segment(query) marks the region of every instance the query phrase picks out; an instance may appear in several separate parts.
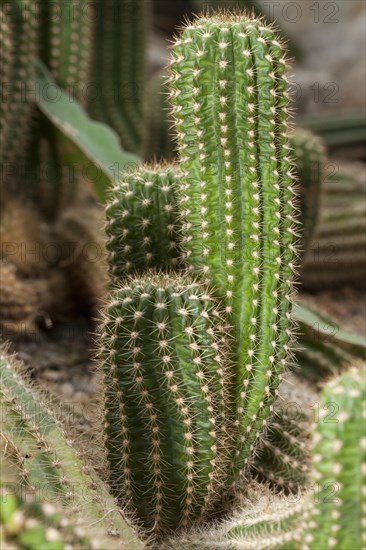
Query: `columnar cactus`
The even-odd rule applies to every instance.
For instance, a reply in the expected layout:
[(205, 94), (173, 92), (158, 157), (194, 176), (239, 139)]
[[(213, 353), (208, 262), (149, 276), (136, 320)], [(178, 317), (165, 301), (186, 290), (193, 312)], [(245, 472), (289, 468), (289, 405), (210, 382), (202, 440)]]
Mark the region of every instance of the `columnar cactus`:
[(46, 505), (51, 501), (56, 501), (65, 517), (73, 518), (73, 523), (95, 540), (99, 548), (108, 548), (113, 542), (113, 536), (119, 536), (129, 549), (142, 547), (136, 539), (118, 511), (111, 513), (115, 508), (113, 500), (109, 495), (106, 487), (91, 468), (86, 465), (79, 452), (74, 449), (60, 427), (48, 411), (40, 396), (31, 389), (26, 379), (20, 376), (21, 367), (1, 349), (0, 351), (0, 373), (1, 379), (0, 392), (2, 412), (0, 430), (1, 438), (5, 443), (19, 474), (20, 479), (17, 489), (21, 491), (21, 486), (35, 495), (36, 500)]
[(179, 223), (176, 194), (175, 190), (180, 180), (179, 172), (175, 167), (167, 165), (153, 166), (144, 166), (123, 174), (121, 181), (111, 191), (106, 211), (107, 221), (106, 232), (108, 238), (107, 242), (108, 260), (111, 277), (115, 281), (133, 272), (143, 272), (150, 268), (164, 269), (178, 267), (179, 255)]
[(107, 447), (111, 486), (120, 503), (126, 506), (143, 528), (153, 532), (158, 537), (203, 518), (223, 492), (228, 472), (228, 462), (235, 435), (232, 421), (233, 407), (231, 400), (231, 376), (223, 353), (225, 325), (221, 321), (215, 303), (200, 285), (184, 278), (159, 275), (147, 275), (140, 279), (130, 279), (128, 286), (117, 288), (112, 294), (106, 310), (100, 336), (102, 369), (104, 375), (105, 397), (105, 443)]
[(276, 393), (281, 373), (286, 365), (291, 337), (291, 299), (295, 249), (292, 163), (288, 141), (286, 61), (283, 49), (276, 39), (276, 34), (259, 20), (252, 20), (240, 14), (223, 13), (200, 18), (186, 27), (174, 45), (171, 66), (170, 86), (182, 175), (180, 190), (180, 204), (183, 211), (185, 260), (195, 272), (200, 274), (213, 285), (216, 295), (224, 301), (233, 331), (233, 357), (236, 368), (237, 408), (241, 447), (233, 458), (233, 472), (242, 471), (258, 435), (264, 426)]
[(89, 0), (81, 0), (77, 2), (70, 2), (66, 0), (46, 0), (40, 4), (42, 23), (42, 31), (40, 43), (40, 57), (50, 70), (57, 83), (62, 87), (67, 89), (84, 104), (87, 97), (87, 86), (90, 70), (92, 27), (92, 17)]
[(318, 222), (322, 202), (325, 173), (325, 148), (322, 141), (319, 137), (307, 130), (299, 128), (295, 130), (291, 139), (291, 143), (296, 161), (297, 176), (299, 181), (301, 221), (303, 226), (302, 231), (301, 247), (304, 252), (308, 250)]
[(0, 58), (2, 94), (0, 111), (1, 135), (0, 160), (2, 164), (13, 162), (15, 154), (24, 149), (29, 139), (29, 132), (33, 109), (33, 104), (30, 100), (30, 92), (32, 88), (32, 80), (34, 73), (34, 61), (37, 54), (38, 42), (38, 18), (35, 12), (37, 8), (31, 0), (15, 0), (11, 2), (2, 2), (0, 6), (0, 40), (2, 45)]
[(147, 31), (150, 13), (150, 0), (103, 0), (92, 3), (94, 25), (93, 34), (93, 52), (91, 81), (93, 87), (88, 104), (91, 115), (98, 120), (111, 126), (119, 136), (123, 147), (134, 152), (139, 152), (143, 142), (144, 120), (144, 89), (146, 74), (146, 63)]
[(315, 488), (315, 509), (312, 515), (312, 525), (306, 537), (306, 547), (312, 550), (329, 549), (364, 548), (366, 540), (366, 506), (365, 502), (366, 474), (365, 454), (366, 446), (365, 428), (366, 408), (366, 390), (364, 365), (354, 366), (327, 384), (322, 393), (318, 414), (314, 427), (315, 431), (313, 453)]

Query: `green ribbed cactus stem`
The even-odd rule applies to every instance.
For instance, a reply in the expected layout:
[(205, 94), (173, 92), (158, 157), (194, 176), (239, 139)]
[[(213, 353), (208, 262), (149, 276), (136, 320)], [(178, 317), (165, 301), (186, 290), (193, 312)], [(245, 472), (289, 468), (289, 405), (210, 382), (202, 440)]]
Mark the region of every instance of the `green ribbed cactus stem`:
[(307, 494), (288, 497), (272, 493), (266, 485), (252, 482), (247, 491), (243, 504), (226, 520), (215, 527), (207, 527), (200, 531), (194, 530), (170, 540), (163, 548), (170, 550), (178, 548), (185, 550), (201, 550), (205, 549), (230, 550), (300, 550), (304, 531), (308, 525), (310, 518), (311, 503)]
[(2, 2), (0, 6), (0, 37), (2, 46), (0, 59), (2, 95), (0, 110), (1, 132), (0, 161), (4, 166), (14, 160), (14, 156), (24, 149), (29, 139), (30, 124), (34, 108), (32, 100), (32, 79), (34, 75), (34, 63), (37, 55), (39, 18), (37, 12), (37, 6), (30, 0), (15, 0), (11, 2)]
[(336, 286), (351, 282), (362, 285), (364, 281), (364, 274), (366, 267), (366, 224), (365, 220), (366, 210), (364, 198), (362, 191), (346, 203), (343, 201), (338, 204), (329, 200), (333, 195), (327, 192), (324, 202), (329, 206), (323, 212), (309, 252), (306, 256), (302, 272), (303, 283), (306, 289), (314, 289), (329, 286)]
[(299, 180), (301, 220), (303, 225), (302, 232), (302, 241), (301, 248), (305, 253), (308, 249), (310, 244), (318, 223), (323, 197), (323, 190), (325, 175), (325, 148), (321, 138), (306, 129), (297, 128), (291, 138), (291, 144), (296, 161), (297, 175)]
[(74, 3), (67, 0), (45, 0), (40, 4), (42, 23), (40, 45), (40, 57), (50, 70), (55, 80), (61, 87), (66, 89), (83, 104), (85, 104), (88, 92), (87, 88), (90, 69), (91, 56), (92, 22), (91, 3), (87, 0), (80, 0)]
[(353, 358), (352, 353), (341, 348), (333, 342), (322, 342), (320, 339), (316, 340), (302, 336), (299, 339), (299, 350), (296, 351), (296, 360), (300, 367), (302, 375), (310, 381), (317, 383), (325, 379), (331, 375), (335, 375), (341, 371)]
[(202, 286), (186, 278), (156, 275), (128, 280), (128, 285), (113, 291), (106, 309), (100, 333), (100, 352), (105, 392), (105, 438), (110, 474), (110, 485), (120, 504), (133, 515), (143, 529), (159, 538), (164, 535), (203, 519), (219, 499), (226, 487), (225, 483), (228, 473), (228, 459), (235, 437), (232, 425), (231, 378), (223, 352), (226, 327), (213, 301)]
[(93, 32), (93, 48), (91, 73), (92, 95), (89, 99), (88, 106), (89, 111), (94, 118), (109, 125), (116, 131), (120, 138), (122, 146), (129, 151), (139, 153), (143, 142), (144, 126), (145, 82), (147, 77), (146, 70), (146, 55), (148, 28), (150, 17), (151, 5), (150, 0), (98, 0), (92, 4), (94, 25)]
[(300, 488), (305, 486), (309, 476), (309, 455), (308, 446), (309, 432), (308, 428), (309, 418), (296, 408), (292, 409), (289, 403), (288, 409), (278, 411), (268, 422), (268, 427), (265, 436), (261, 438), (261, 442), (254, 461), (253, 472), (272, 486), (281, 488), (288, 492), (297, 492)]
[(122, 517), (106, 487), (91, 468), (85, 463), (80, 453), (73, 448), (62, 428), (48, 411), (48, 407), (43, 403), (41, 395), (31, 388), (30, 383), (24, 374), (25, 368), (21, 366), (2, 349), (0, 355), (0, 370), (1, 380), (0, 391), (2, 416), (0, 429), (1, 437), (12, 456), (19, 472), (20, 484), (34, 495), (35, 500), (47, 503), (55, 501), (64, 509), (65, 515), (73, 518), (73, 524), (88, 533), (92, 540), (95, 536), (100, 548), (107, 548), (117, 540), (113, 537), (119, 537), (127, 549), (142, 547)]
[(282, 372), (286, 365), (291, 339), (291, 299), (295, 252), (294, 209), (294, 193), (287, 120), (288, 93), (285, 72), (287, 65), (283, 48), (276, 39), (276, 34), (260, 20), (253, 20), (242, 14), (224, 13), (200, 18), (185, 28), (173, 47), (170, 84), (182, 175), (180, 202), (182, 208), (185, 258), (190, 267), (211, 283), (217, 296), (224, 301), (233, 329), (233, 357), (236, 368), (238, 419), (240, 426), (240, 447), (233, 458), (233, 476), (246, 467), (247, 460), (271, 410)]
[(180, 253), (179, 246), (179, 220), (176, 193), (175, 189), (180, 181), (180, 175), (175, 166), (163, 165), (145, 165), (127, 173), (123, 173), (120, 182), (111, 190), (106, 211), (107, 220), (106, 231), (108, 239), (107, 244), (109, 270), (112, 280), (116, 281), (133, 272), (143, 272), (150, 268), (161, 269), (178, 268)]
[(366, 386), (364, 364), (354, 366), (327, 384), (322, 393), (319, 405), (318, 416), (314, 425), (314, 436), (313, 457), (315, 486), (314, 495), (315, 507), (312, 517), (312, 524), (305, 539), (306, 547), (313, 550), (364, 548), (366, 541), (366, 463), (365, 459), (366, 441), (365, 433), (366, 403)]

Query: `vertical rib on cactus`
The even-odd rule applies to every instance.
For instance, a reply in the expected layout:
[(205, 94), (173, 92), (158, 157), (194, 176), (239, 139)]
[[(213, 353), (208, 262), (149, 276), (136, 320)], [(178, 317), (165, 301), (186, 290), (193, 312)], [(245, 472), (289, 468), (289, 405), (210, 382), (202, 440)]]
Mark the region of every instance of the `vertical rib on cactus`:
[(2, 97), (0, 110), (1, 136), (0, 161), (5, 164), (14, 160), (14, 155), (23, 150), (29, 138), (29, 130), (33, 109), (30, 92), (34, 70), (34, 63), (37, 53), (38, 43), (37, 39), (38, 27), (37, 7), (31, 0), (15, 0), (11, 2), (2, 2), (0, 8), (1, 25), (0, 30), (1, 46), (1, 73)]
[(110, 472), (110, 484), (120, 503), (125, 504), (144, 528), (158, 536), (188, 525), (201, 518), (222, 493), (227, 472), (227, 458), (233, 434), (227, 432), (228, 416), (232, 413), (229, 399), (230, 377), (218, 347), (223, 345), (223, 330), (215, 304), (200, 286), (184, 278), (158, 275), (138, 279), (130, 279), (129, 285), (115, 290), (107, 307), (101, 332), (101, 354), (105, 392), (106, 442)]
[(23, 369), (0, 348), (0, 393), (2, 413), (0, 431), (1, 437), (11, 452), (17, 466), (22, 483), (42, 501), (55, 500), (73, 519), (74, 525), (87, 530), (88, 534), (98, 542), (100, 548), (108, 548), (113, 542), (113, 533), (118, 534), (129, 549), (142, 547), (136, 539), (119, 512), (112, 514), (115, 505), (106, 488), (92, 469), (85, 464), (78, 451), (73, 448), (62, 429), (48, 411), (47, 406), (43, 404), (41, 396), (31, 389), (27, 381), (17, 372)]
[(305, 254), (308, 249), (318, 222), (321, 208), (323, 192), (325, 160), (325, 148), (321, 139), (310, 131), (303, 129), (296, 129), (291, 138), (291, 143), (296, 161), (297, 176), (299, 180), (301, 220), (303, 225), (302, 232), (301, 247)]
[(138, 167), (134, 172), (122, 174), (122, 181), (115, 185), (110, 194), (109, 203), (106, 210), (107, 220), (106, 232), (108, 237), (107, 245), (110, 274), (115, 281), (133, 272), (142, 272), (150, 268), (164, 269), (177, 266), (179, 258), (178, 237), (178, 220), (176, 198), (174, 190), (180, 180), (176, 170), (168, 165), (147, 166)]
[(237, 396), (241, 446), (234, 461), (234, 472), (243, 470), (248, 456), (268, 416), (286, 360), (290, 338), (290, 299), (294, 252), (294, 212), (290, 152), (287, 133), (287, 102), (284, 52), (273, 31), (258, 20), (251, 20), (244, 15), (223, 13), (200, 18), (185, 28), (173, 49), (170, 84), (180, 158), (180, 167), (183, 173), (180, 195), (185, 223), (183, 227), (185, 258), (195, 272), (202, 273), (213, 284), (216, 294), (225, 301), (233, 328), (234, 360), (237, 367)]
[(366, 465), (365, 460), (366, 440), (365, 433), (366, 403), (366, 386), (364, 365), (360, 364), (351, 368), (327, 384), (322, 393), (319, 410), (319, 417), (315, 425), (314, 446), (313, 450), (314, 476), (316, 482), (315, 497), (315, 510), (312, 517), (312, 526), (305, 540), (309, 549), (340, 549), (363, 548), (366, 540), (366, 505), (365, 501), (366, 481)]
[(142, 145), (144, 128), (144, 90), (146, 75), (146, 63), (147, 29), (150, 11), (150, 0), (101, 0), (93, 3), (93, 20), (94, 24), (93, 37), (93, 56), (91, 80), (93, 85), (92, 96), (89, 100), (89, 111), (93, 117), (111, 126), (118, 134), (125, 149), (135, 152), (139, 152)]

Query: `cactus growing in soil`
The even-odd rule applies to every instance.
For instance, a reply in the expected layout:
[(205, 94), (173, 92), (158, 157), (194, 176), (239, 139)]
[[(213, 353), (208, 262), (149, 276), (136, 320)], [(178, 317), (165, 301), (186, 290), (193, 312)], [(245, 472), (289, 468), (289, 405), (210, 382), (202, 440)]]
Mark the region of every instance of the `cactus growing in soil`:
[(92, 93), (88, 102), (88, 109), (94, 118), (111, 126), (119, 136), (123, 147), (132, 152), (140, 152), (143, 140), (144, 122), (144, 83), (146, 76), (146, 63), (147, 29), (150, 17), (151, 0), (101, 0), (93, 3), (93, 47), (91, 73)]
[(295, 252), (295, 238), (294, 189), (288, 136), (286, 62), (284, 50), (276, 39), (276, 34), (259, 20), (253, 20), (241, 14), (220, 13), (198, 19), (186, 27), (174, 45), (170, 71), (171, 94), (182, 176), (179, 202), (182, 209), (185, 260), (195, 273), (200, 274), (213, 285), (216, 296), (223, 300), (233, 329), (233, 358), (236, 369), (237, 407), (241, 446), (233, 460), (233, 472), (241, 471), (246, 467), (248, 457), (267, 419), (286, 362), (291, 341), (291, 299)]
[(80, 453), (72, 447), (68, 438), (49, 411), (49, 407), (43, 404), (42, 397), (31, 387), (22, 367), (2, 349), (0, 355), (0, 371), (1, 379), (0, 392), (2, 413), (0, 430), (2, 439), (19, 473), (18, 490), (29, 491), (37, 501), (46, 504), (56, 502), (64, 516), (72, 521), (102, 548), (106, 548), (116, 540), (114, 537), (121, 537), (121, 547), (141, 548), (132, 531), (127, 525), (116, 508), (107, 488), (92, 469), (85, 463)]
[(225, 327), (213, 301), (202, 286), (186, 278), (150, 274), (143, 277), (129, 280), (128, 285), (114, 289), (106, 309), (100, 335), (102, 369), (104, 380), (106, 429), (105, 434), (110, 474), (110, 484), (115, 495), (136, 517), (141, 526), (159, 536), (188, 525), (205, 516), (225, 488), (228, 461), (235, 428), (230, 431), (230, 417), (233, 413), (231, 398), (231, 376), (221, 349), (225, 346)]
[(163, 269), (178, 267), (179, 254), (178, 239), (178, 233), (179, 223), (175, 188), (179, 180), (179, 173), (173, 166), (165, 165), (150, 166), (146, 165), (127, 173), (123, 173), (122, 179), (111, 191), (106, 211), (107, 220), (106, 231), (108, 239), (107, 244), (109, 269), (111, 277), (115, 281), (133, 272), (143, 272), (151, 268)]

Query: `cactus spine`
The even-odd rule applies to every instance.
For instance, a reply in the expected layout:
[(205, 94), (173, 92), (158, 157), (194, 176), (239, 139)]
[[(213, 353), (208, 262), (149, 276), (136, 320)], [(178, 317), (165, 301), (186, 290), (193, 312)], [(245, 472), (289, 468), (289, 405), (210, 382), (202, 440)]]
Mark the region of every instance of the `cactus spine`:
[(292, 170), (287, 133), (287, 102), (284, 52), (273, 31), (260, 21), (249, 19), (242, 15), (225, 14), (199, 19), (185, 29), (173, 48), (170, 83), (180, 159), (180, 165), (183, 175), (180, 190), (180, 203), (183, 209), (185, 258), (188, 264), (212, 283), (217, 296), (224, 300), (233, 330), (233, 355), (236, 367), (238, 416), (241, 446), (234, 458), (233, 471), (243, 471), (248, 455), (265, 423), (275, 396), (281, 373), (286, 364), (291, 336), (290, 304), (294, 254), (294, 220)]
[(168, 165), (152, 166), (145, 166), (128, 173), (124, 173), (121, 181), (111, 191), (108, 205), (106, 210), (107, 220), (106, 232), (108, 237), (107, 245), (110, 274), (115, 281), (135, 271), (141, 273), (150, 268), (164, 269), (178, 266), (179, 257), (178, 238), (178, 230), (179, 226), (175, 188), (179, 181), (179, 176), (176, 170)]
[(146, 76), (146, 63), (147, 29), (150, 11), (150, 0), (101, 0), (93, 3), (93, 19), (94, 23), (93, 36), (93, 50), (92, 73), (93, 97), (89, 97), (89, 111), (94, 118), (111, 126), (119, 136), (123, 147), (130, 151), (138, 153), (142, 145), (144, 126), (144, 84)]
[(42, 501), (56, 500), (67, 515), (74, 516), (74, 523), (80, 527), (88, 530), (88, 534), (100, 541), (99, 548), (107, 548), (113, 539), (113, 535), (122, 537), (123, 542), (130, 548), (141, 548), (130, 529), (124, 521), (118, 511), (114, 515), (115, 506), (106, 488), (93, 471), (83, 461), (79, 454), (70, 444), (57, 423), (44, 406), (38, 394), (33, 393), (17, 371), (22, 369), (1, 349), (0, 364), (1, 383), (0, 390), (2, 413), (1, 436), (10, 449), (24, 484)]
[(225, 366), (225, 360), (218, 348), (224, 346), (223, 330), (215, 304), (199, 285), (183, 278), (160, 275), (130, 280), (128, 286), (118, 288), (113, 292), (105, 315), (101, 333), (101, 354), (105, 391), (106, 442), (110, 472), (110, 483), (115, 495), (133, 513), (142, 526), (160, 536), (202, 518), (224, 490), (232, 435), (229, 431), (231, 409), (230, 394), (231, 377)]
[(315, 497), (315, 509), (312, 515), (312, 525), (305, 540), (309, 549), (332, 549), (363, 548), (366, 541), (366, 463), (365, 459), (366, 441), (365, 432), (366, 398), (364, 365), (353, 366), (353, 367), (328, 383), (322, 393), (319, 410), (319, 416), (314, 426), (315, 431), (313, 452), (314, 476), (316, 484)]

